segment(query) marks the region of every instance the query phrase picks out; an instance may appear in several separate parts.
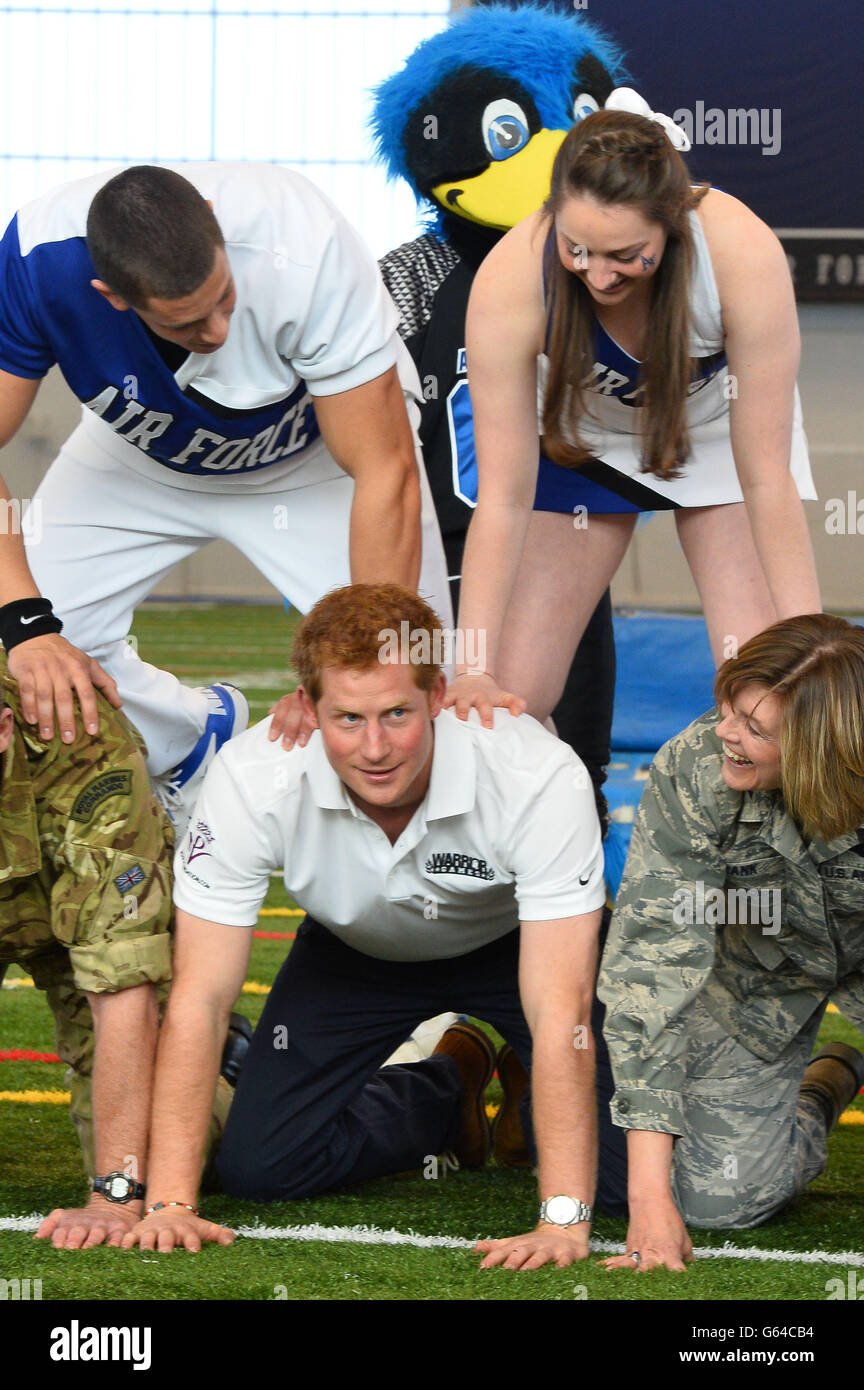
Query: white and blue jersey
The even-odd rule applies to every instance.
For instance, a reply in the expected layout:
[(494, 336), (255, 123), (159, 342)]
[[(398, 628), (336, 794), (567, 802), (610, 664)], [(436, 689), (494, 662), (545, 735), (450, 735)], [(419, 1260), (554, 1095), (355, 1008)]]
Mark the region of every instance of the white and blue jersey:
[(398, 362), (404, 380), (405, 355), (396, 332), (397, 317), (369, 250), (327, 197), (300, 175), (276, 165), (237, 163), (171, 165), (213, 203), (238, 295), (226, 342), (214, 354), (188, 354), (174, 370), (135, 311), (116, 311), (90, 284), (95, 275), (84, 236), (91, 199), (116, 169), (68, 184), (20, 209), (0, 242), (0, 368), (14, 375), (38, 380), (56, 363), (92, 422), (97, 417), (116, 437), (122, 457), (132, 467), (184, 487), (211, 489), (244, 482), (277, 481), (320, 437), (312, 398), (339, 393), (373, 380)]
[[(575, 469), (559, 465), (541, 453), (535, 499), (535, 510), (570, 511), (581, 505), (590, 513), (600, 512), (613, 513), (676, 509), (682, 503), (652, 490), (653, 480), (650, 475), (625, 478), (602, 458), (591, 459)], [(645, 388), (639, 378), (641, 363), (622, 349), (595, 317), (593, 328), (593, 367), (584, 384), (589, 421), (598, 397), (631, 411), (642, 408)], [(696, 359), (688, 393), (690, 398), (714, 384), (719, 373), (725, 373), (727, 361), (723, 348)], [(724, 403), (717, 415), (728, 414), (728, 408)]]
[[(685, 408), (692, 452), (678, 478), (660, 478), (642, 471), (642, 433), (643, 391), (638, 381), (641, 362), (627, 354), (596, 319), (593, 338), (594, 364), (584, 386), (585, 412), (579, 422), (579, 438), (594, 457), (577, 469), (564, 468), (541, 456), (534, 509), (565, 512), (584, 505), (588, 512), (663, 510), (741, 502), (743, 497), (731, 443), (730, 406), (736, 387), (727, 370), (722, 312), (709, 251), (697, 211), (688, 214), (694, 239), (695, 261), (690, 290), (691, 330), (690, 356), (694, 364)], [(797, 388), (794, 393), (790, 469), (801, 498), (816, 498)], [(542, 411), (548, 362), (544, 354), (538, 360), (538, 421), (542, 433)]]

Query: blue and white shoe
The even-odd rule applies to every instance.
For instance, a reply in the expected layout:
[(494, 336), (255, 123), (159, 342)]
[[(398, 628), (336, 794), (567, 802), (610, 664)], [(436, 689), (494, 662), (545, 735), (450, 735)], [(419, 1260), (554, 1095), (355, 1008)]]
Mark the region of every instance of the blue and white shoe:
[(204, 731), (190, 752), (182, 762), (153, 782), (154, 794), (169, 816), (175, 831), (175, 844), (179, 846), (185, 836), (203, 780), (214, 757), (230, 738), (246, 729), (249, 717), (249, 707), (246, 698), (238, 688), (226, 683), (196, 688), (206, 696), (212, 708), (208, 715)]

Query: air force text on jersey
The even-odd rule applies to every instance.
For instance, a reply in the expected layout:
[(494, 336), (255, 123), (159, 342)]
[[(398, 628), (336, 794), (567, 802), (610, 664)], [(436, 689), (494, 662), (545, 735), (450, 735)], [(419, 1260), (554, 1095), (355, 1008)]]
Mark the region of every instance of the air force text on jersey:
[[(106, 422), (118, 435), (147, 454), (155, 440), (161, 441), (156, 455), (165, 466), (192, 473), (219, 471), (231, 472), (253, 470), (284, 461), (310, 444), (320, 435), (311, 395), (302, 383), (291, 395), (271, 408), (276, 419), (254, 435), (231, 436), (200, 426), (191, 428), (187, 418), (178, 420), (174, 413), (150, 408), (130, 394), (128, 398), (117, 387), (108, 385), (97, 395), (83, 404)], [(176, 451), (168, 457), (165, 444), (180, 444)], [(256, 423), (260, 423), (262, 411), (255, 411)]]

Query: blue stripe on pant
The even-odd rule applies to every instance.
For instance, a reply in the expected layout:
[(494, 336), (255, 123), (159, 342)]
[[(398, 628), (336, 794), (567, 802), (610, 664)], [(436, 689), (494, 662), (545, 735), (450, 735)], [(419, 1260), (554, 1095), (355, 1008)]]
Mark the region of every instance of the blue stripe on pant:
[[(446, 1011), (461, 1012), (487, 1021), (511, 1044), (530, 1073), (531, 1038), (518, 993), (518, 930), (463, 957), (419, 962), (382, 961), (353, 950), (307, 916), (272, 988), (239, 1079), (216, 1165), (222, 1185), (230, 1195), (261, 1200), (298, 1199), (422, 1165), (427, 1157), (450, 1149), (458, 1137), (462, 1081), (453, 1059), (437, 1055), (421, 1062), (378, 1069), (420, 1021)], [(622, 1210), (626, 1195), (625, 1132), (611, 1124), (608, 1106), (614, 1087), (600, 1028), (603, 1007), (595, 1000), (600, 1159), (597, 1203), (609, 1211)]]

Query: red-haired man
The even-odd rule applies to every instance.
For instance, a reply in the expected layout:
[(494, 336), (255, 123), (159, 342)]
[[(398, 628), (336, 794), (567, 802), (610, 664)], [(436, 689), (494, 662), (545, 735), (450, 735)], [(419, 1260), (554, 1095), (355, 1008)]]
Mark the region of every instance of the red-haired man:
[[(446, 682), (437, 663), (443, 634), (433, 613), (414, 593), (393, 585), (359, 585), (336, 590), (317, 603), (299, 629), (294, 651), (304, 710), (318, 728), (305, 747), (287, 751), (269, 740), (267, 721), (228, 744), (212, 766), (175, 865), (177, 924), (174, 979), (158, 1055), (147, 1216), (125, 1242), (163, 1250), (233, 1240), (232, 1232), (200, 1218), (195, 1209), (201, 1150), (226, 1022), (246, 975), (252, 933), (274, 869), (283, 868), (287, 889), (309, 914), (270, 994), (237, 1087), (218, 1162), (225, 1191), (261, 1201), (299, 1198), (424, 1164), (452, 1149), (466, 1166), (481, 1166), (490, 1147), (483, 1095), (496, 1061), (487, 1035), (472, 1024), (454, 1024), (430, 1058), (410, 1065), (381, 1066), (418, 1021), (448, 1008), (479, 1017), (497, 1027), (531, 1073), (541, 1213), (536, 1230), (508, 1239), (479, 1242), (485, 1265), (532, 1269), (552, 1260), (562, 1267), (586, 1256), (598, 1161), (592, 1004), (604, 887), (600, 831), (590, 780), (575, 753), (532, 720), (497, 710), (492, 731), (441, 710)], [(600, 1116), (600, 1200), (620, 1209), (626, 1187), (622, 1146), (603, 1104)], [(612, 1083), (604, 1050), (599, 1093), (607, 1098)]]

